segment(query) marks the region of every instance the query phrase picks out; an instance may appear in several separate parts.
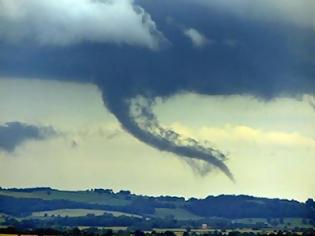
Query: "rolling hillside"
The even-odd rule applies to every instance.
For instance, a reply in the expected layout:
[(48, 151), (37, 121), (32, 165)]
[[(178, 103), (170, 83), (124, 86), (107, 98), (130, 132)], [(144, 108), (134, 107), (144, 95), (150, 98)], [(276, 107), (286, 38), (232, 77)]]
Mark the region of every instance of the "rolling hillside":
[(4, 216), (0, 218), (0, 224), (13, 219), (18, 222), (31, 221), (43, 221), (47, 223), (59, 225), (83, 225), (104, 226), (126, 226), (144, 224), (161, 225), (165, 226), (172, 225), (194, 224), (198, 225), (204, 222), (217, 225), (233, 225), (237, 226), (250, 225), (257, 227), (264, 227), (274, 225), (286, 227), (295, 227), (300, 226), (313, 227), (315, 216), (315, 205), (314, 201), (310, 199), (305, 203), (292, 200), (288, 200), (260, 198), (242, 195), (238, 196), (230, 195), (210, 196), (204, 199), (197, 199), (193, 198), (188, 200), (178, 197), (163, 196), (159, 197), (152, 197), (132, 194), (128, 191), (122, 191), (115, 193), (111, 190), (100, 189), (96, 189), (84, 191), (61, 191), (49, 188), (32, 188), (30, 189), (0, 189), (0, 214)]

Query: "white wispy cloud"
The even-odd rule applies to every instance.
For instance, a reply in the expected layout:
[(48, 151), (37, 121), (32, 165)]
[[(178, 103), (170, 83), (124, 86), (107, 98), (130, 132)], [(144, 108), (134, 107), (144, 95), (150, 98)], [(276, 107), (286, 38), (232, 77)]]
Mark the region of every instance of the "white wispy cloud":
[(207, 45), (210, 41), (209, 39), (197, 30), (193, 28), (189, 28), (184, 30), (184, 35), (186, 35), (191, 41), (194, 47), (201, 48)]
[(146, 47), (152, 49), (157, 49), (161, 41), (165, 40), (161, 32), (158, 31), (155, 23), (151, 18), (149, 14), (140, 7), (135, 5), (132, 0), (60, 0), (56, 1), (44, 0), (0, 0), (0, 39), (11, 42), (18, 42), (26, 40), (31, 40), (42, 45), (51, 45), (60, 46), (73, 44), (83, 42), (92, 42), (125, 44)]
[(259, 129), (248, 126), (242, 125), (235, 125), (227, 124), (221, 127), (212, 127), (204, 126), (199, 129), (193, 130), (177, 122), (171, 125), (173, 129), (182, 134), (186, 136), (192, 136), (199, 139), (204, 140), (218, 144), (218, 145), (224, 143), (224, 144), (237, 145), (244, 147), (248, 147), (251, 145), (256, 147), (273, 149), (275, 147), (288, 149), (292, 148), (307, 149), (315, 151), (315, 140), (311, 137), (306, 136), (297, 132), (285, 132)]

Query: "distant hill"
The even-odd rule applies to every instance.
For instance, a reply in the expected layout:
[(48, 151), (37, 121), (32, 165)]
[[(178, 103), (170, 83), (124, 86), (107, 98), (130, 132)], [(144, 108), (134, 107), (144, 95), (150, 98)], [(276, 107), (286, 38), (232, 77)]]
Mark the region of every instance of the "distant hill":
[[(114, 192), (110, 189), (95, 189), (83, 191), (62, 191), (44, 187), (45, 188), (8, 189), (0, 188), (0, 233), (18, 233), (30, 234), (43, 230), (49, 235), (86, 235), (79, 233), (80, 229), (88, 235), (128, 235), (128, 232), (134, 232), (139, 229), (149, 232), (158, 231), (165, 232), (169, 230), (183, 232), (190, 229), (201, 234), (212, 232), (215, 236), (217, 230), (225, 233), (235, 231), (250, 232), (259, 235), (281, 232), (297, 233), (295, 235), (314, 235), (315, 223), (315, 203), (311, 198), (304, 203), (293, 200), (263, 198), (243, 195), (231, 195), (209, 196), (203, 199), (192, 198), (187, 200), (182, 197), (163, 196), (153, 197), (133, 194), (129, 191)], [(117, 233), (111, 234), (112, 231)]]
[(0, 212), (11, 215), (19, 216), (24, 215), (31, 215), (32, 212), (62, 209), (90, 209), (122, 212), (144, 216), (162, 216), (172, 215), (178, 218), (182, 217), (188, 219), (194, 219), (210, 217), (221, 217), (233, 219), (246, 218), (261, 218), (290, 217), (315, 218), (315, 205), (313, 200), (308, 200), (306, 204), (293, 200), (271, 199), (242, 195), (238, 196), (234, 195), (230, 195), (210, 196), (204, 199), (197, 199), (193, 198), (186, 200), (180, 197), (163, 196), (159, 197), (152, 197), (132, 194), (130, 191), (122, 191), (115, 193), (109, 189), (97, 189), (82, 191), (64, 191), (48, 188), (36, 188), (18, 189), (14, 188), (12, 189), (0, 189)]

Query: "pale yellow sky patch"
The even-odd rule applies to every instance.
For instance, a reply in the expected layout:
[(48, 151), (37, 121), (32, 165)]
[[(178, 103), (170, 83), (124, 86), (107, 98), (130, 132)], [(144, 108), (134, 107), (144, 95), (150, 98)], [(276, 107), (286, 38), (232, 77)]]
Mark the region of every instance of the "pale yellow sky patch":
[(36, 80), (0, 79), (0, 118), (0, 122), (18, 121), (55, 127), (63, 135), (42, 141), (29, 141), (22, 145), (13, 153), (0, 152), (0, 187), (19, 187), (48, 186), (65, 189), (111, 188), (115, 190), (127, 189), (137, 193), (153, 195), (175, 195), (189, 197), (204, 197), (211, 194), (246, 194), (269, 197), (292, 198), (303, 200), (315, 196), (315, 183), (313, 176), (313, 167), (315, 163), (314, 135), (315, 131), (315, 113), (306, 96), (299, 100), (287, 98), (280, 98), (266, 103), (248, 96), (198, 96), (191, 93), (173, 97), (163, 103), (159, 102), (154, 109), (161, 123), (185, 135), (194, 137), (201, 141), (207, 141), (228, 155), (227, 164), (235, 176), (236, 184), (233, 183), (223, 174), (216, 169), (204, 177), (195, 174), (185, 161), (172, 154), (159, 151), (140, 142), (120, 128), (120, 125), (114, 117), (103, 105), (100, 92), (95, 85)]

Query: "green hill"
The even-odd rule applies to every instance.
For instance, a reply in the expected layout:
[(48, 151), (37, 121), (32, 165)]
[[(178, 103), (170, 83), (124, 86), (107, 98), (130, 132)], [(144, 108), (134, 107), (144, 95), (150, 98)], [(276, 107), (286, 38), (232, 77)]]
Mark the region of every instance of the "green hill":
[(167, 196), (153, 197), (133, 194), (128, 191), (121, 191), (116, 193), (108, 189), (96, 189), (84, 191), (64, 191), (48, 188), (31, 188), (27, 189), (0, 189), (0, 216), (0, 224), (17, 223), (21, 224), (27, 222), (32, 225), (42, 225), (49, 224), (68, 226), (115, 226), (128, 227), (136, 225), (143, 227), (153, 227), (160, 226), (165, 228), (170, 227), (188, 225), (196, 226), (205, 223), (214, 227), (253, 227), (257, 228), (272, 227), (292, 228), (297, 227), (313, 227), (315, 220), (315, 202), (311, 199), (304, 203), (293, 200), (260, 198), (242, 195), (238, 196), (230, 195), (210, 196), (204, 199), (191, 199), (185, 200), (184, 198)]

